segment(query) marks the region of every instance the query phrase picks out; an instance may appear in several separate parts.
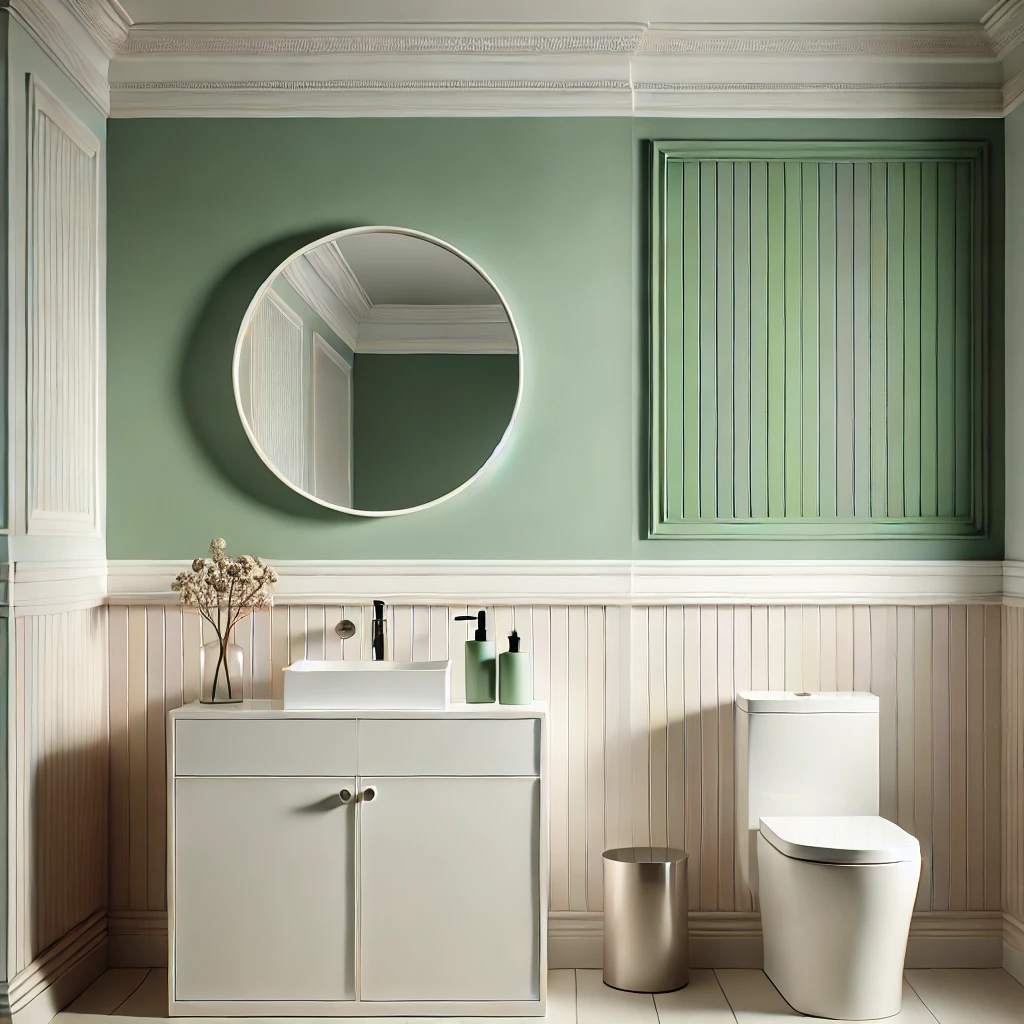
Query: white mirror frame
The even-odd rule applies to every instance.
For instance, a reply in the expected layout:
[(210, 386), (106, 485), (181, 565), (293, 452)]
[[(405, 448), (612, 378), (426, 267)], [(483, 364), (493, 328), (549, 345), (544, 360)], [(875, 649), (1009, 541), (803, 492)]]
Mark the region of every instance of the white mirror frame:
[[(319, 505), (350, 515), (373, 518), (392, 517), (421, 511), (441, 504), (468, 488), (492, 465), (504, 447), (517, 419), (522, 398), (524, 375), (523, 350), (522, 341), (511, 311), (503, 295), (488, 274), (472, 259), (455, 247), (439, 238), (416, 230), (387, 225), (373, 225), (341, 230), (317, 239), (296, 251), (274, 269), (257, 291), (246, 310), (235, 343), (232, 365), (233, 388), (238, 414), (249, 441), (265, 465), (290, 489)], [(276, 279), (291, 262), (320, 245), (343, 238), (368, 233), (392, 233), (416, 238), (435, 244), (460, 258), (477, 272), (495, 292), (508, 318), (516, 341), (518, 354), (518, 383), (516, 399), (508, 425), (488, 458), (474, 474), (460, 485), (442, 496), (416, 506), (391, 510), (363, 510), (334, 504), (319, 498), (298, 486), (281, 474), (267, 456), (250, 429), (243, 409), (239, 376), (242, 345), (256, 309)]]

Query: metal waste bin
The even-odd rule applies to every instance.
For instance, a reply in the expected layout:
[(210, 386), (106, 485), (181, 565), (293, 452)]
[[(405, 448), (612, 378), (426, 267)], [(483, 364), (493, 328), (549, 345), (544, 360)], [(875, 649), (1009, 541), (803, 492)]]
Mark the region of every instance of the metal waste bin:
[(604, 942), (603, 979), (605, 984), (616, 989), (648, 993), (672, 991), (685, 986), (689, 981), (687, 853), (669, 848), (637, 847), (604, 851)]

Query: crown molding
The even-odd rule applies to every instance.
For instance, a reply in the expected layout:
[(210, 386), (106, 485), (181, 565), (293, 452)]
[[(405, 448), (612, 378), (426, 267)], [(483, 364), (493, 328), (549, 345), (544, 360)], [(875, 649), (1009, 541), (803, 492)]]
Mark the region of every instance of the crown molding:
[(763, 25), (723, 26), (627, 25), (506, 25), (485, 29), (478, 25), (318, 26), (316, 33), (294, 26), (155, 25), (133, 28), (111, 66), (113, 116), (544, 116), (660, 114), (667, 116), (760, 115), (1001, 116), (1002, 73), (988, 29), (981, 25), (809, 25), (798, 28)]
[(1002, 59), (1024, 41), (1024, 0), (1000, 0), (985, 16), (981, 23), (996, 57)]
[(132, 22), (127, 13), (116, 0), (59, 0), (76, 18), (109, 59), (127, 43)]
[[(62, 0), (0, 0), (0, 9), (6, 9), (30, 34), (50, 59), (54, 61), (104, 116), (109, 116), (110, 106), (107, 77), (108, 69), (108, 57), (72, 9), (73, 5)], [(104, 6), (99, 0), (80, 0), (83, 7)]]
[(1024, 66), (1006, 78), (1003, 88), (1003, 110), (1004, 116), (1013, 112), (1024, 100)]

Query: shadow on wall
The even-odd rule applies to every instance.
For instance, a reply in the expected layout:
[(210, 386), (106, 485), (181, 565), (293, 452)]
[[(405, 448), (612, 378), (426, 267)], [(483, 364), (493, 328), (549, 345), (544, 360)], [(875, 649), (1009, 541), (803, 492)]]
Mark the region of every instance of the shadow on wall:
[(297, 517), (336, 521), (344, 517), (297, 494), (272, 473), (249, 443), (237, 411), (232, 384), (232, 360), (238, 331), (250, 301), (272, 272), (299, 248), (339, 228), (335, 226), (285, 238), (261, 248), (238, 263), (213, 286), (193, 326), (180, 370), (180, 391), (187, 422), (200, 447), (221, 475), (249, 497)]
[[(109, 783), (108, 750), (105, 743), (77, 744), (59, 753), (44, 755), (34, 769), (31, 811), (30, 875), (26, 942), (30, 960), (37, 957), (108, 904), (108, 797)], [(46, 963), (42, 973), (44, 982), (61, 973), (68, 966), (62, 957)]]

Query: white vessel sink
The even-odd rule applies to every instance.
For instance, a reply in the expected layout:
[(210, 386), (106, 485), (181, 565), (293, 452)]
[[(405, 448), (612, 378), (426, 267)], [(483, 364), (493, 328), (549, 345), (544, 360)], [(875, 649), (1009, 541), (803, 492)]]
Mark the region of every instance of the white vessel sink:
[(312, 710), (446, 710), (449, 705), (450, 661), (417, 662), (367, 661), (319, 661), (301, 660), (284, 668), (284, 708), (289, 709)]

